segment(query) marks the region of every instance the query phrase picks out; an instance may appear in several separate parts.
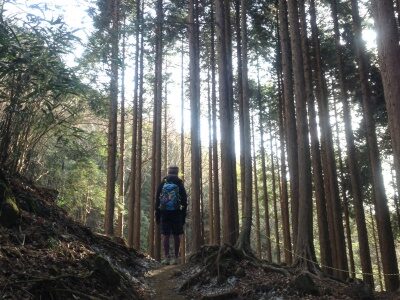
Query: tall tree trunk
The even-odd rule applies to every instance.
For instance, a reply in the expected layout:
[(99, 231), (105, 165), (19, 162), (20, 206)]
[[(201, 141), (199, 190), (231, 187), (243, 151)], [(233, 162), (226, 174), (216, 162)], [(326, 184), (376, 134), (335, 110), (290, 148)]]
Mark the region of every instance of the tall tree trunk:
[(349, 205), (347, 194), (348, 178), (344, 175), (347, 174), (347, 168), (343, 165), (342, 152), (340, 145), (338, 120), (338, 114), (337, 110), (336, 99), (334, 99), (334, 114), (335, 118), (336, 140), (337, 150), (338, 156), (340, 180), (342, 192), (342, 199), (344, 215), (345, 227), (348, 248), (350, 269), (350, 276), (355, 278), (355, 268), (354, 255), (352, 243), (351, 226), (350, 222)]
[(257, 257), (261, 258), (262, 257), (261, 248), (261, 242), (260, 223), (259, 202), (258, 178), (257, 171), (256, 147), (255, 142), (255, 134), (254, 121), (252, 116), (252, 134), (253, 156), (253, 162), (254, 184), (254, 190), (255, 194), (254, 198), (255, 206), (256, 230), (255, 234), (256, 236), (256, 249)]
[(303, 50), (301, 46), (301, 38), (299, 26), (299, 20), (297, 0), (288, 1), (288, 6), (290, 30), (290, 37), (292, 53), (292, 59), (294, 79), (294, 86), (296, 102), (296, 121), (298, 152), (298, 168), (299, 174), (298, 178), (299, 190), (298, 213), (297, 218), (298, 228), (295, 251), (298, 256), (294, 262), (300, 268), (314, 271), (316, 267), (311, 261), (316, 261), (313, 240), (312, 207), (311, 162), (308, 135), (307, 108), (307, 100), (305, 92), (305, 84), (303, 58)]
[[(280, 204), (280, 200), (282, 197), (281, 175), (280, 166), (280, 162), (279, 164), (280, 156), (279, 158), (280, 153), (278, 149), (278, 137), (280, 129), (279, 128), (279, 120), (278, 118), (278, 122), (277, 127), (278, 125), (277, 131), (274, 138), (274, 143), (275, 151), (274, 149), (275, 157), (275, 162), (274, 164), (277, 175), (276, 173), (276, 182), (278, 189), (278, 193), (279, 199), (277, 199), (277, 207), (279, 203)], [(278, 220), (278, 225), (277, 223), (278, 228), (279, 240), (280, 242), (277, 248), (279, 251), (279, 263), (282, 263), (282, 252), (283, 250), (284, 253), (285, 249), (282, 250), (282, 246), (281, 238), (283, 235), (283, 233), (279, 233), (279, 226), (283, 227), (282, 226), (282, 216), (279, 221), (279, 211), (277, 211), (276, 219)], [(282, 207), (280, 206), (280, 211), (282, 211)], [(279, 102), (278, 100), (278, 104), (279, 106)], [(279, 94), (278, 97), (280, 97)]]
[(138, 100), (139, 78), (139, 52), (140, 48), (139, 45), (140, 41), (139, 36), (140, 32), (139, 31), (140, 6), (140, 1), (137, 1), (136, 5), (135, 44), (136, 42), (135, 53), (135, 62), (134, 85), (133, 110), (132, 140), (131, 159), (131, 173), (132, 173), (130, 185), (130, 190), (128, 194), (128, 200), (129, 198), (128, 207), (128, 247), (132, 247), (134, 243), (135, 214), (135, 199), (136, 189), (135, 191), (136, 183), (136, 167), (137, 147), (138, 125), (138, 120), (139, 116), (138, 111)]
[[(305, 90), (307, 101), (309, 116), (309, 126), (311, 142), (312, 166), (313, 172), (314, 188), (317, 212), (319, 240), (321, 261), (321, 265), (326, 266), (332, 266), (332, 259), (331, 246), (329, 238), (329, 232), (327, 218), (326, 203), (324, 183), (321, 161), (320, 144), (319, 144), (317, 123), (316, 118), (315, 104), (313, 90), (312, 74), (309, 44), (307, 34), (307, 26), (304, 0), (299, 0), (299, 11), (301, 27), (301, 41), (303, 50), (303, 54), (305, 83)], [(329, 273), (330, 269), (323, 268), (325, 272)]]
[[(351, 0), (352, 6), (353, 26), (355, 37), (355, 41), (358, 60), (358, 69), (360, 78), (363, 104), (364, 117), (367, 134), (367, 141), (373, 181), (373, 193), (375, 200), (375, 208), (377, 213), (378, 225), (378, 231), (382, 232), (382, 239), (387, 240), (387, 239), (392, 240), (387, 243), (394, 243), (392, 229), (390, 228), (390, 218), (385, 190), (383, 181), (381, 164), (376, 134), (375, 121), (373, 117), (372, 106), (371, 108), (372, 101), (370, 88), (368, 80), (368, 73), (369, 63), (366, 55), (364, 43), (362, 39), (362, 30), (357, 0)], [(394, 248), (384, 254), (383, 252), (381, 256), (392, 255), (396, 258)], [(392, 259), (389, 263), (396, 263), (398, 262)], [(372, 283), (373, 285), (373, 277), (370, 275)], [(381, 225), (385, 228), (380, 228)]]
[(298, 156), (298, 151), (296, 125), (296, 121), (294, 105), (293, 87), (292, 68), (291, 50), (289, 38), (289, 34), (287, 10), (287, 2), (284, 0), (279, 0), (279, 23), (282, 58), (283, 81), (285, 126), (286, 132), (286, 144), (288, 160), (288, 164), (290, 179), (290, 197), (291, 203), (292, 233), (293, 245), (296, 245), (298, 222), (299, 183)]
[[(184, 36), (182, 36), (181, 53), (181, 137), (180, 158), (180, 162), (181, 178), (184, 182), (185, 176), (185, 141), (184, 118), (184, 104), (185, 100), (184, 95)], [(182, 263), (185, 263), (186, 259), (186, 239), (185, 232), (182, 236), (181, 245), (181, 251)]]
[(105, 219), (104, 224), (105, 234), (110, 235), (114, 235), (114, 225), (113, 227), (114, 219), (115, 197), (116, 165), (117, 143), (117, 118), (118, 96), (118, 53), (119, 45), (118, 47), (119, 39), (118, 37), (119, 33), (119, 0), (113, 0), (111, 7), (112, 25), (111, 32), (111, 67), (110, 90), (109, 120), (108, 133), (108, 147), (107, 170), (106, 208), (105, 209)]
[(276, 186), (275, 163), (274, 158), (273, 143), (272, 126), (271, 124), (269, 125), (270, 139), (271, 163), (272, 183), (273, 198), (274, 216), (275, 237), (276, 247), (277, 263), (279, 264), (281, 263), (280, 242), (279, 235), (278, 214), (277, 201)]
[(398, 192), (395, 181), (394, 171), (392, 167), (391, 168), (391, 179), (392, 177), (391, 183), (393, 190), (393, 200), (396, 212), (397, 222), (397, 227), (400, 228), (400, 208), (399, 201)]
[(214, 243), (218, 245), (221, 243), (221, 239), (220, 235), (221, 229), (220, 213), (219, 190), (219, 170), (218, 155), (217, 132), (217, 125), (216, 86), (216, 82), (215, 41), (215, 35), (214, 12), (214, 4), (215, 3), (211, 2), (211, 8), (210, 12), (211, 16), (211, 55), (210, 59), (211, 69), (211, 89), (212, 111), (212, 135), (213, 159), (212, 157), (213, 165), (213, 195), (214, 207), (213, 211), (214, 213), (213, 217), (214, 221), (214, 236), (215, 238)]
[[(342, 48), (340, 42), (340, 36), (336, 0), (332, 0), (331, 3), (332, 16), (334, 25), (334, 33), (336, 53), (337, 78), (339, 83), (340, 91), (340, 96), (343, 108), (343, 114), (345, 129), (345, 134), (347, 146), (347, 163), (349, 168), (350, 174), (353, 200), (355, 212), (360, 250), (361, 268), (362, 266), (363, 273), (371, 273), (372, 268), (371, 266), (370, 253), (363, 204), (362, 186), (360, 180), (359, 168), (356, 156), (352, 126), (351, 112), (348, 101), (347, 87), (345, 86), (344, 63), (342, 53)], [(373, 287), (373, 276), (364, 275), (364, 280)]]
[[(389, 0), (374, 1), (375, 11), (375, 18), (377, 29), (377, 40), (380, 69), (382, 76), (386, 105), (387, 109), (393, 150), (394, 162), (397, 178), (397, 186), (400, 187), (400, 104), (400, 70), (398, 66), (398, 60), (400, 56), (399, 34), (394, 15), (393, 1)], [(387, 204), (383, 199), (376, 199), (377, 226), (381, 252), (383, 271), (386, 274), (398, 274), (399, 270), (396, 257), (394, 241), (393, 236)], [(385, 286), (388, 291), (393, 291), (398, 289), (400, 285), (399, 275), (385, 275)], [(375, 165), (376, 171), (379, 175), (379, 165)]]
[[(310, 0), (310, 17), (312, 33), (312, 41), (314, 53), (313, 52), (315, 70), (316, 94), (318, 102), (321, 134), (321, 140), (322, 164), (324, 175), (324, 185), (326, 196), (326, 205), (329, 230), (329, 239), (331, 244), (332, 256), (332, 265), (337, 269), (342, 269), (343, 266), (347, 271), (347, 258), (342, 254), (346, 252), (343, 222), (336, 220), (342, 220), (342, 215), (338, 185), (333, 143), (332, 132), (330, 123), (328, 95), (321, 56), (318, 28), (316, 20), (315, 0)], [(334, 273), (338, 276), (340, 275), (335, 271)]]
[(191, 191), (192, 213), (192, 247), (193, 251), (197, 251), (203, 243), (202, 239), (201, 222), (200, 202), (201, 192), (201, 169), (200, 136), (200, 88), (199, 47), (199, 25), (197, 21), (198, 9), (197, 0), (189, 0), (189, 36), (190, 78), (190, 96), (191, 118)]
[(231, 87), (232, 86), (231, 65), (231, 55), (229, 39), (230, 33), (230, 27), (226, 25), (229, 15), (229, 4), (222, 0), (215, 0), (216, 10), (216, 19), (218, 55), (219, 85), (220, 119), (221, 139), (221, 180), (222, 192), (223, 214), (223, 242), (229, 244), (233, 245), (236, 241), (238, 233), (237, 206), (236, 181), (234, 136), (233, 133), (234, 126), (233, 113), (233, 103)]
[[(200, 183), (200, 229), (202, 240), (203, 245), (204, 243), (204, 235), (205, 237), (204, 228), (204, 221), (205, 217), (204, 212), (204, 203), (203, 184), (203, 176), (201, 176)], [(202, 163), (202, 159), (201, 159), (200, 160), (200, 166), (204, 165)], [(200, 144), (200, 158), (201, 158), (201, 146)], [(200, 168), (202, 171), (202, 167)]]
[(214, 230), (214, 218), (213, 187), (213, 168), (212, 170), (213, 165), (212, 156), (213, 156), (212, 151), (212, 121), (211, 98), (211, 87), (210, 80), (211, 82), (210, 70), (209, 66), (207, 76), (207, 95), (208, 117), (208, 174), (209, 179), (208, 184), (208, 201), (209, 231), (209, 244), (214, 244), (214, 239), (215, 241), (214, 235), (215, 231)]
[[(234, 117), (234, 102), (233, 79), (233, 71), (232, 56), (233, 58), (232, 49), (232, 27), (231, 22), (232, 18), (231, 13), (231, 0), (224, 0), (225, 11), (224, 16), (225, 20), (224, 24), (225, 28), (225, 39), (227, 47), (226, 48), (226, 60), (227, 76), (228, 80), (227, 83), (229, 98), (229, 122), (233, 127), (235, 122)], [(238, 196), (236, 164), (236, 154), (235, 150), (233, 150), (234, 154), (232, 155), (232, 159), (230, 159), (232, 165), (231, 167), (233, 171), (230, 175), (234, 178), (232, 179), (233, 187), (233, 197), (234, 201), (232, 203), (234, 206), (234, 218), (235, 216), (234, 225), (235, 239), (236, 241), (239, 233), (239, 212)], [(230, 137), (232, 149), (236, 149), (235, 144), (234, 130), (229, 130), (232, 136)]]
[[(376, 25), (378, 50), (379, 63), (382, 76), (385, 98), (388, 115), (390, 132), (391, 136), (394, 160), (394, 164), (396, 172), (397, 186), (400, 187), (400, 138), (399, 134), (400, 130), (400, 70), (398, 67), (398, 58), (400, 57), (399, 34), (394, 14), (393, 0), (374, 0), (373, 4), (375, 12), (374, 16)], [(399, 286), (399, 279), (394, 276), (390, 279), (390, 283), (385, 284), (387, 289), (392, 290)]]
[(266, 158), (266, 152), (264, 144), (264, 130), (262, 113), (261, 98), (261, 91), (260, 87), (259, 78), (258, 79), (258, 97), (259, 115), (260, 137), (261, 166), (262, 168), (262, 180), (263, 198), (264, 212), (264, 216), (266, 235), (266, 249), (267, 255), (266, 259), (270, 262), (272, 262), (272, 258), (271, 235), (269, 209), (269, 201), (267, 181)]
[(163, 0), (157, 0), (156, 5), (156, 27), (155, 31), (156, 39), (155, 62), (154, 102), (153, 128), (152, 169), (152, 174), (150, 200), (151, 205), (150, 208), (150, 230), (149, 239), (150, 253), (156, 260), (160, 260), (161, 255), (160, 238), (160, 230), (159, 226), (154, 226), (155, 197), (157, 189), (161, 181), (161, 145), (162, 93), (162, 80), (163, 42), (162, 44), (163, 36), (163, 26), (162, 26), (164, 17), (163, 12)]
[(244, 213), (241, 232), (240, 233), (237, 244), (238, 248), (251, 253), (251, 245), (250, 241), (251, 237), (252, 217), (252, 187), (253, 189), (252, 175), (251, 140), (250, 117), (250, 99), (249, 94), (248, 73), (247, 40), (247, 20), (248, 0), (241, 0), (241, 28), (242, 50), (242, 75), (243, 97), (243, 129), (244, 137), (243, 141), (245, 173), (244, 198)]
[[(140, 73), (139, 78), (139, 96), (138, 101), (137, 136), (136, 166), (135, 173), (135, 186), (134, 190), (135, 194), (134, 205), (134, 215), (133, 238), (133, 244), (135, 249), (140, 250), (141, 226), (141, 200), (142, 178), (142, 148), (143, 140), (142, 136), (143, 120), (143, 95), (144, 91), (143, 87), (144, 81), (144, 45), (143, 22), (144, 1), (141, 2), (139, 0), (137, 2), (137, 9), (139, 10), (140, 30), (141, 39), (140, 40), (140, 56), (139, 67)], [(140, 8), (140, 4), (141, 3), (141, 10)]]
[(237, 93), (238, 111), (240, 143), (240, 191), (241, 209), (242, 217), (244, 216), (245, 190), (245, 163), (244, 142), (245, 138), (243, 122), (244, 122), (243, 117), (243, 87), (242, 68), (243, 70), (242, 61), (242, 45), (240, 17), (241, 0), (235, 0), (235, 23), (237, 38), (236, 37), (237, 45)]
[[(167, 120), (168, 114), (168, 83), (166, 79), (164, 86), (164, 100), (163, 109), (164, 107), (163, 113), (164, 117), (164, 121), (163, 132), (164, 130), (163, 137), (163, 144), (164, 148), (162, 152), (163, 153), (163, 157), (162, 161), (163, 163), (163, 169), (162, 173), (167, 175), (168, 161), (168, 118)], [(168, 65), (166, 61), (165, 66), (165, 77), (167, 77), (167, 75)]]
[[(282, 77), (281, 62), (279, 58), (278, 61), (277, 75), (278, 83), (278, 95), (279, 101), (278, 105), (279, 119), (279, 129), (280, 151), (280, 158), (281, 180), (281, 190), (280, 199), (281, 213), (282, 219), (284, 251), (285, 263), (289, 265), (292, 264), (292, 249), (290, 231), (289, 211), (288, 196), (287, 178), (286, 163), (285, 150), (284, 115), (282, 91)], [(278, 58), (281, 55), (278, 51)]]
[(372, 211), (372, 206), (370, 206), (370, 216), (372, 227), (372, 233), (374, 245), (374, 247), (376, 258), (376, 264), (378, 271), (378, 277), (379, 285), (382, 292), (384, 288), (383, 285), (381, 268), (381, 262), (379, 254), (378, 240), (377, 240), (375, 223), (374, 221), (374, 217)]
[(121, 101), (120, 130), (119, 169), (119, 173), (118, 178), (119, 179), (118, 186), (118, 200), (117, 221), (116, 236), (121, 237), (123, 236), (124, 220), (124, 208), (125, 204), (124, 197), (124, 170), (125, 140), (124, 142), (125, 136), (125, 55), (126, 51), (125, 46), (126, 36), (125, 29), (126, 31), (125, 22), (125, 15), (124, 17), (123, 24), (122, 51), (122, 55), (121, 86)]

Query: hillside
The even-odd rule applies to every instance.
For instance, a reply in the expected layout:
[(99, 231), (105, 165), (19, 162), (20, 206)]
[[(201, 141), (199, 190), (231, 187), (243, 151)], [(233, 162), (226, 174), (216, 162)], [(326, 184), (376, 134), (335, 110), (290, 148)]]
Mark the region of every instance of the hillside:
[(145, 298), (149, 291), (144, 282), (144, 273), (157, 264), (137, 251), (129, 250), (124, 246), (123, 241), (115, 240), (95, 233), (69, 218), (64, 211), (54, 204), (58, 191), (37, 187), (21, 178), (10, 179), (1, 174), (0, 182), (0, 298), (5, 299), (140, 299)]

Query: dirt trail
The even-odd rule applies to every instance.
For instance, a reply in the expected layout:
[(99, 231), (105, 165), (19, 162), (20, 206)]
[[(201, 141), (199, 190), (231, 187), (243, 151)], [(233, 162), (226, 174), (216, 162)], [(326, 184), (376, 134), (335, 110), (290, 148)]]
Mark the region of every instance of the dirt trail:
[(174, 265), (169, 265), (167, 266), (163, 266), (162, 268), (150, 271), (146, 276), (148, 280), (150, 286), (155, 292), (150, 299), (165, 300), (183, 300), (186, 298), (183, 296), (178, 294), (176, 290), (177, 288), (177, 284), (173, 275), (180, 271), (180, 266)]

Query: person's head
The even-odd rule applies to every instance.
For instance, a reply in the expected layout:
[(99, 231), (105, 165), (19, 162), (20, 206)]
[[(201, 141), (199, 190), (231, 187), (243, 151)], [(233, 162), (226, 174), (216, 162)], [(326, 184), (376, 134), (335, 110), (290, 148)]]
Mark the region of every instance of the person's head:
[(175, 166), (169, 166), (167, 171), (167, 175), (173, 175), (177, 176), (179, 172), (179, 167)]

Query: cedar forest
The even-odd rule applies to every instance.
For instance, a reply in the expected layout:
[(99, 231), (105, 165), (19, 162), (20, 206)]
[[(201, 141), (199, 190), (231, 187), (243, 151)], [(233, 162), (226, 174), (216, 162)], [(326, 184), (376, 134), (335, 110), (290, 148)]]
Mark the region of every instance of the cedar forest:
[[(27, 186), (46, 188), (56, 193), (54, 206), (62, 209), (75, 223), (91, 230), (110, 242), (118, 240), (127, 253), (147, 253), (149, 257), (140, 258), (154, 263), (162, 259), (160, 229), (154, 218), (155, 193), (169, 165), (177, 165), (189, 196), (188, 216), (180, 252), (188, 265), (203, 256), (217, 260), (215, 273), (221, 283), (221, 257), (247, 259), (251, 268), (259, 266), (281, 275), (298, 272), (317, 278), (334, 278), (341, 283), (360, 282), (376, 293), (395, 293), (399, 291), (400, 223), (400, 0), (82, 0), (92, 27), (84, 40), (61, 16), (48, 17), (48, 4), (17, 0), (1, 0), (0, 5), (0, 190), (0, 221), (10, 235), (17, 234), (17, 227), (5, 220), (11, 206), (6, 195), (10, 189), (18, 199), (14, 182), (19, 179)], [(51, 298), (71, 297), (86, 299), (83, 292), (67, 294), (67, 288), (52, 291)], [(196, 280), (205, 276), (203, 269), (182, 284), (180, 291), (188, 292)], [(0, 237), (0, 263), (5, 252)], [(65, 58), (76, 52), (74, 64)], [(0, 288), (7, 293), (10, 282)], [(13, 14), (13, 7), (25, 8)], [(238, 292), (245, 299), (252, 297)]]

